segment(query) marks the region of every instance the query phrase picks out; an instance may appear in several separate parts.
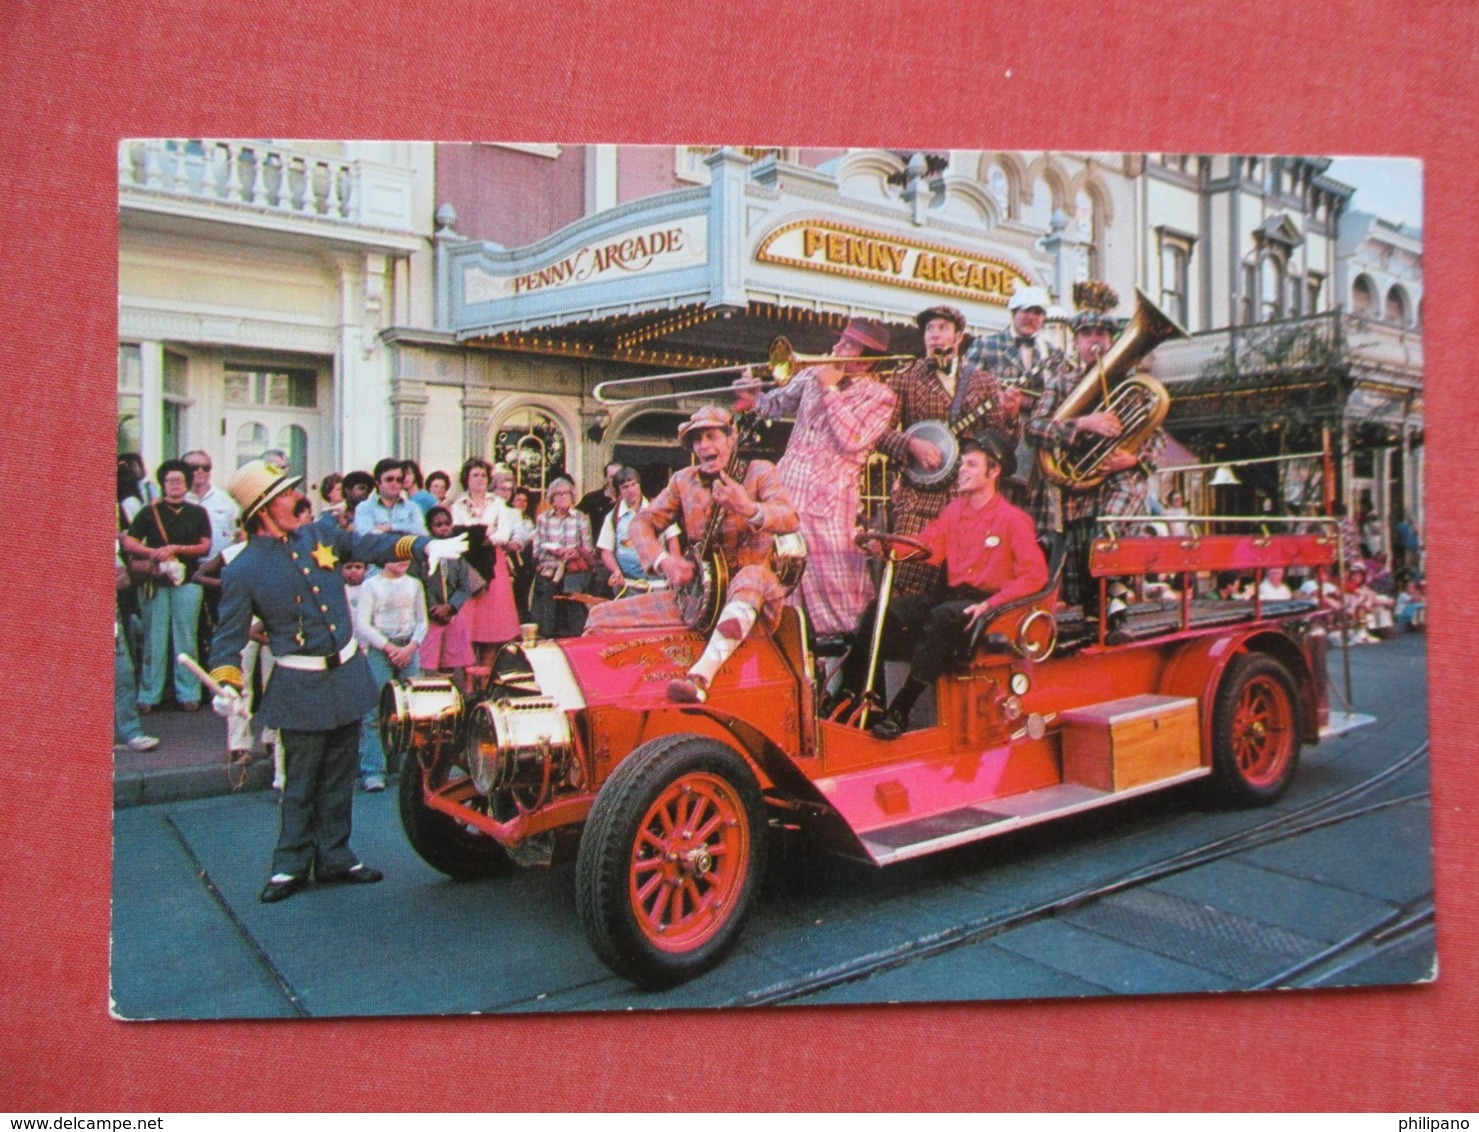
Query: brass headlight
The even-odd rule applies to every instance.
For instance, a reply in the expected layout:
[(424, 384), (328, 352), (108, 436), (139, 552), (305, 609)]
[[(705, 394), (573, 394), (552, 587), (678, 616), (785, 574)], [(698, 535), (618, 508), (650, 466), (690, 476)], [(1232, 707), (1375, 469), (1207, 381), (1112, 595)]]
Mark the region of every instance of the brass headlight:
[(450, 746), (457, 742), (464, 712), (463, 696), (450, 679), (437, 677), (415, 677), (405, 680), (392, 680), (382, 690), (378, 713), (379, 733), (387, 758), (402, 759), (413, 750), (436, 745)]
[(479, 793), (486, 796), (515, 787), (541, 797), (549, 787), (563, 783), (573, 750), (573, 738), (568, 713), (547, 697), (521, 699), (498, 699), (481, 702), (471, 712), (466, 753), (469, 772)]

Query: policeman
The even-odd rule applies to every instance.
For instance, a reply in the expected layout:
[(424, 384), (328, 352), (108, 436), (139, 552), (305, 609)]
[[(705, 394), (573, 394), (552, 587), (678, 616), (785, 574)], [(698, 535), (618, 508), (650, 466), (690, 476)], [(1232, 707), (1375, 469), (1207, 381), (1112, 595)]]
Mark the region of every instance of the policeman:
[(280, 731), (286, 776), (272, 876), (259, 897), (264, 904), (280, 901), (300, 891), (312, 876), (320, 883), (375, 883), (384, 875), (360, 862), (349, 846), (361, 716), (373, 707), (377, 695), (365, 658), (359, 653), (338, 565), (345, 559), (381, 563), (423, 553), (428, 565), (464, 554), (466, 537), (438, 540), (391, 533), (354, 536), (329, 515), (314, 523), (296, 511), (303, 496), (295, 489), (301, 478), (265, 460), (254, 460), (236, 471), (226, 489), (241, 508), (250, 543), (224, 570), (219, 624), (211, 646), (212, 677), (226, 689), (213, 703), (219, 715), (246, 714), (241, 663), (252, 615), (262, 618), (277, 667), (261, 698), (261, 722)]

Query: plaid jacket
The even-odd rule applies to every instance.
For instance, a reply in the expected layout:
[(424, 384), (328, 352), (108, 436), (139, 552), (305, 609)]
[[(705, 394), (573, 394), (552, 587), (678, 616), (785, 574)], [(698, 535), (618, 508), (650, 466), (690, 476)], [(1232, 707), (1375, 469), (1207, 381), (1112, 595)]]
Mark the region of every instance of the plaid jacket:
[(853, 378), (829, 392), (804, 374), (799, 378), (760, 397), (759, 405), (763, 412), (777, 415), (794, 414), (795, 424), (786, 450), (778, 466), (779, 476), (798, 514), (800, 529), (808, 547), (808, 564), (791, 604), (804, 604), (817, 635), (834, 636), (853, 630), (873, 593), (866, 557), (854, 544), (859, 508), (859, 472), (889, 424), (895, 401), (895, 393), (880, 381)]
[[(1034, 462), (1029, 483), (1029, 509), (1041, 532), (1062, 531), (1065, 524), (1092, 519), (1099, 516), (1120, 517), (1145, 513), (1149, 474), (1159, 462), (1167, 442), (1166, 434), (1158, 429), (1144, 444), (1139, 454), (1140, 465), (1111, 475), (1099, 486), (1084, 490), (1070, 490), (1053, 483)], [(1035, 449), (1050, 449), (1069, 443), (1076, 431), (1069, 422), (1053, 423), (1052, 416), (1082, 378), (1085, 368), (1076, 360), (1060, 365), (1045, 381), (1044, 390), (1025, 426), (1025, 442)], [(1129, 527), (1116, 525), (1115, 534), (1134, 533)]]
[(986, 370), (1004, 383), (1020, 385), (1033, 391), (1041, 391), (1046, 379), (1065, 364), (1063, 352), (1038, 338), (1035, 343), (1034, 364), (1030, 370), (1023, 367), (1015, 332), (1009, 327), (992, 334), (973, 340), (965, 351), (965, 360), (970, 366)]
[[(720, 521), (713, 549), (720, 551), (732, 570), (725, 601), (741, 601), (757, 611), (764, 626), (772, 630), (779, 621), (787, 592), (768, 565), (775, 535), (797, 531), (797, 515), (774, 464), (759, 459), (750, 461), (742, 480), (747, 492), (761, 507), (758, 524), (727, 512)], [(677, 470), (661, 493), (631, 521), (628, 531), (646, 569), (651, 570), (658, 556), (664, 552), (659, 533), (677, 522), (692, 545), (702, 538), (714, 506), (711, 488), (704, 482), (696, 465)], [(684, 624), (674, 592), (663, 590), (607, 602), (592, 608), (586, 622), (585, 633), (641, 628), (652, 629), (683, 628)]]

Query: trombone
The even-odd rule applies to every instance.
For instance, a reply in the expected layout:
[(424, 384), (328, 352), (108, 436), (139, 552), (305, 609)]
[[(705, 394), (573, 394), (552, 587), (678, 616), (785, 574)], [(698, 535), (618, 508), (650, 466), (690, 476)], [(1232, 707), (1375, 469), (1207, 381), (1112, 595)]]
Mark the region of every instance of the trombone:
[(882, 378), (917, 360), (914, 355), (890, 355), (873, 357), (838, 355), (809, 355), (796, 352), (785, 336), (779, 336), (772, 342), (766, 362), (657, 374), (600, 382), (592, 391), (593, 398), (603, 405), (626, 406), (734, 391), (733, 384), (634, 397), (613, 397), (606, 391), (620, 387), (725, 373), (733, 373), (760, 379), (762, 387), (780, 387), (786, 385), (799, 371), (816, 366), (834, 364), (867, 365), (867, 375)]

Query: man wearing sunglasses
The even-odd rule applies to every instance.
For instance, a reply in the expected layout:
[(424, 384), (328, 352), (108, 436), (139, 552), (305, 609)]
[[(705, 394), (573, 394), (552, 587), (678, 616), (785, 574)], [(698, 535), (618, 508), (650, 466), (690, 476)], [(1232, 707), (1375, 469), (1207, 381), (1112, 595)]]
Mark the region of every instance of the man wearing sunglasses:
[(385, 457), (377, 462), (373, 470), (377, 493), (365, 500), (355, 509), (354, 530), (356, 534), (395, 532), (417, 536), (428, 535), (422, 509), (402, 493), (403, 473), (403, 461)]
[(227, 493), (215, 487), (211, 481), (213, 466), (211, 457), (201, 449), (184, 453), (183, 461), (190, 472), (190, 487), (185, 499), (205, 509), (210, 519), (212, 535), (209, 557), (215, 557), (235, 540), (240, 521), (240, 509)]
[[(184, 498), (205, 510), (210, 520), (211, 536), (210, 549), (203, 562), (214, 558), (236, 541), (240, 524), (240, 509), (229, 495), (212, 484), (211, 475), (213, 468), (211, 457), (204, 450), (193, 450), (184, 454), (182, 460), (189, 472), (189, 490)], [(213, 630), (219, 610), (220, 586), (208, 583), (203, 585), (203, 598), (199, 632), (201, 640), (208, 640)]]

